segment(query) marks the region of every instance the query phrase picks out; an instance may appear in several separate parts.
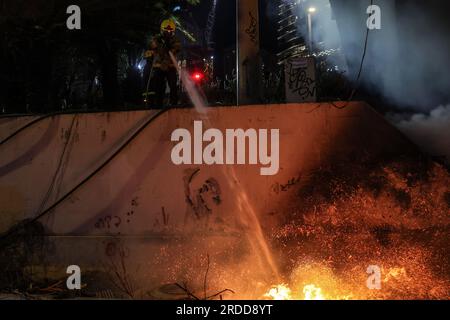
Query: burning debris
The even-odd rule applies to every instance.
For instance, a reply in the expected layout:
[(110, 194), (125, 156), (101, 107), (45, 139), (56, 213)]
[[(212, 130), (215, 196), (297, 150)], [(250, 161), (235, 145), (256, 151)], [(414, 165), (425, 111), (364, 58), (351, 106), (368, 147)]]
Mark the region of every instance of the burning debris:
[[(450, 206), (446, 200), (450, 178), (448, 171), (440, 165), (421, 159), (405, 159), (394, 161), (385, 161), (372, 164), (354, 164), (350, 166), (323, 168), (308, 178), (310, 179), (298, 191), (301, 205), (294, 209), (280, 228), (273, 233), (272, 240), (283, 253), (284, 274), (288, 274), (289, 282), (270, 288), (264, 296), (277, 299), (444, 299), (450, 295), (449, 240)], [(365, 269), (371, 265), (379, 266), (381, 271), (380, 290), (371, 290), (366, 286), (369, 275)]]
[[(348, 166), (336, 165), (320, 168), (291, 187), (292, 193), (298, 200), (289, 213), (283, 213), (284, 220), (269, 233), (266, 237), (279, 270), (280, 278), (261, 275), (251, 244), (239, 260), (222, 265), (218, 263), (211, 265), (211, 285), (216, 288), (231, 287), (235, 293), (227, 298), (283, 300), (342, 300), (365, 299), (445, 299), (450, 295), (449, 226), (450, 221), (448, 196), (450, 181), (450, 175), (445, 168), (422, 157), (406, 157), (402, 159), (381, 159), (371, 162), (362, 161)], [(373, 274), (368, 272), (368, 266), (376, 266), (379, 271), (379, 286), (371, 287), (369, 281)], [(189, 279), (196, 279), (193, 273)], [(201, 287), (201, 278), (197, 287)]]
[(292, 298), (292, 293), (288, 286), (285, 284), (280, 284), (270, 288), (268, 292), (264, 294), (264, 298), (265, 297), (275, 300), (291, 300)]

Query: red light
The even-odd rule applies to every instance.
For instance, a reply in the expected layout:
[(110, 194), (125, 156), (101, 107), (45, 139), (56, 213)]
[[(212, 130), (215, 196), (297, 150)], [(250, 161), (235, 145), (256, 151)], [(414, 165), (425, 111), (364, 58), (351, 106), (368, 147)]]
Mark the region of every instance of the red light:
[(204, 77), (204, 75), (203, 74), (199, 72), (196, 72), (192, 74), (192, 77), (194, 81), (201, 81)]

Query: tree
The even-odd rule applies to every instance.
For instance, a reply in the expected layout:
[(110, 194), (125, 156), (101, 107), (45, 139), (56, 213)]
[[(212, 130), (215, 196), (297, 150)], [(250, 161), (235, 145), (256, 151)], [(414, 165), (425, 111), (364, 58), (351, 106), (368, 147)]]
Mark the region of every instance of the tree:
[[(73, 3), (68, 0), (0, 0), (0, 110), (6, 106), (8, 112), (20, 112), (25, 111), (46, 112), (50, 110), (60, 108), (61, 104), (73, 105), (92, 102), (90, 96), (95, 83), (99, 80), (103, 93), (103, 104), (105, 108), (115, 108), (121, 103), (119, 78), (136, 77), (137, 65), (148, 42), (149, 36), (159, 31), (159, 22), (168, 16), (174, 5), (181, 1), (163, 0), (158, 1), (150, 0), (80, 0), (76, 2), (82, 11), (82, 30), (68, 30), (66, 26), (66, 8)], [(199, 0), (182, 1), (189, 5), (195, 5)], [(119, 75), (120, 70), (126, 71)]]

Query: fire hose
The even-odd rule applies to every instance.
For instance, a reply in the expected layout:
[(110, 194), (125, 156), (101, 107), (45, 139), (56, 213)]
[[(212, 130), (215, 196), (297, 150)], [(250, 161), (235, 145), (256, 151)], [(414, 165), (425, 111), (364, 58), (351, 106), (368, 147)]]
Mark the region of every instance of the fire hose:
[(151, 80), (153, 76), (153, 72), (155, 63), (155, 58), (153, 57), (152, 61), (152, 65), (149, 73), (147, 82), (146, 86), (145, 99), (145, 106), (148, 107), (148, 105), (149, 97), (148, 99), (149, 93), (149, 88)]

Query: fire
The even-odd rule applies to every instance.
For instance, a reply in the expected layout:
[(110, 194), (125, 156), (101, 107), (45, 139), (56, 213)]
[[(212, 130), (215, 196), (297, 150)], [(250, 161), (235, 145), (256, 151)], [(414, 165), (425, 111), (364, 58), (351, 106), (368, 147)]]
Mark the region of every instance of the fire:
[(291, 292), (290, 288), (286, 285), (284, 284), (280, 284), (269, 289), (269, 290), (264, 296), (264, 297), (269, 298), (273, 300), (292, 300)]
[(269, 290), (263, 297), (268, 298), (274, 300), (301, 300), (299, 299), (308, 300), (326, 300), (325, 296), (323, 293), (321, 288), (316, 286), (313, 284), (305, 285), (303, 288), (303, 297), (293, 295), (291, 289), (285, 284), (282, 284), (271, 287)]
[(325, 296), (323, 295), (322, 290), (321, 288), (317, 287), (313, 284), (309, 284), (309, 285), (304, 286), (303, 290), (304, 296), (304, 300), (325, 300)]
[(407, 276), (405, 268), (390, 268), (388, 272), (383, 280), (383, 282), (387, 282), (392, 279), (397, 279), (401, 277), (405, 277), (406, 278)]
[[(331, 274), (327, 273), (327, 269), (320, 269), (317, 267), (309, 269), (304, 267), (298, 270), (303, 273), (293, 273), (297, 276), (290, 282), (272, 286), (264, 296), (265, 299), (280, 300), (341, 300), (364, 299), (372, 299), (377, 296), (367, 294), (364, 290), (358, 289), (344, 283)], [(392, 267), (390, 268), (382, 268), (383, 275), (382, 282), (387, 285), (388, 281), (391, 286), (401, 281), (408, 281), (410, 278), (405, 267)], [(321, 272), (320, 275), (316, 273), (319, 269)], [(360, 280), (364, 282), (364, 277)], [(308, 279), (307, 282), (303, 280)]]

